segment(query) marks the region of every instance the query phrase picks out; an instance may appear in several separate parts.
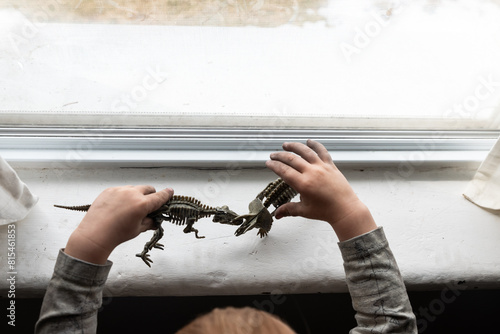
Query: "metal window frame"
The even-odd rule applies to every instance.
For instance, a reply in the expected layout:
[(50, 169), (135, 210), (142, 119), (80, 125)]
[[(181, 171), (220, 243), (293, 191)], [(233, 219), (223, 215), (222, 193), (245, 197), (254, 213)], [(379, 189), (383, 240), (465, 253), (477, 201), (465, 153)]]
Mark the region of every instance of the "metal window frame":
[(325, 145), (330, 152), (336, 164), (360, 167), (409, 164), (416, 166), (438, 165), (442, 167), (453, 166), (478, 167), (500, 135), (500, 131), (445, 131), (361, 130), (297, 129), (207, 128), (118, 128), (114, 129), (66, 127), (0, 127), (0, 155), (14, 166), (22, 168), (145, 167), (230, 168), (263, 168), (271, 152), (281, 150), (282, 143), (286, 141), (304, 142), (309, 138), (316, 139)]

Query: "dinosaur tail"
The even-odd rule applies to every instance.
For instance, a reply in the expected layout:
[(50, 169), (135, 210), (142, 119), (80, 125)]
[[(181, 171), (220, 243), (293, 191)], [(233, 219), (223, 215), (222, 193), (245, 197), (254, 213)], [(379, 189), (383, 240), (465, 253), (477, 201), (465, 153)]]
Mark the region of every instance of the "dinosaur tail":
[(55, 203), (54, 207), (62, 208), (64, 209), (78, 211), (87, 212), (90, 207), (90, 205), (72, 206), (68, 206), (56, 205)]

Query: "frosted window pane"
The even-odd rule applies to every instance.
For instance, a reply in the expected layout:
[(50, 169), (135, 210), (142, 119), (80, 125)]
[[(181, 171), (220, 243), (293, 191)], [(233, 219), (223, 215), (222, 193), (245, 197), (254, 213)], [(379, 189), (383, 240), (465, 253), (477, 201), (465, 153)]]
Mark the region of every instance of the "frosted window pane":
[(317, 117), (320, 124), (326, 119), (359, 118), (415, 118), (456, 120), (458, 125), (468, 120), (477, 122), (479, 128), (499, 129), (500, 91), (500, 5), (497, 1), (300, 1), (148, 1), (73, 1), (54, 0), (41, 4), (36, 1), (2, 1), (0, 7), (0, 118), (12, 113), (67, 114), (87, 114), (142, 115), (154, 125), (158, 117), (171, 117), (172, 125), (179, 116), (197, 118), (226, 117), (237, 125), (237, 116), (312, 118)]

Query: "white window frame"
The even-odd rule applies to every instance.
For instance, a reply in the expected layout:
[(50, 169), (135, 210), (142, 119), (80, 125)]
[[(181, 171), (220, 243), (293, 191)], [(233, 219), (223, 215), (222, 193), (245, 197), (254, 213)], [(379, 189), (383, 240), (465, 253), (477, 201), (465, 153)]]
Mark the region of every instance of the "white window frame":
[[(123, 110), (124, 103), (119, 97), (124, 87), (112, 87), (118, 95), (105, 103), (83, 104), (97, 91), (86, 91), (74, 99), (75, 95), (69, 95), (67, 101), (59, 96), (54, 100), (45, 91), (28, 99), (15, 110), (25, 91), (37, 93), (37, 86), (15, 87), (5, 95), (12, 98), (0, 112), (0, 154), (10, 162), (21, 167), (68, 168), (106, 166), (131, 167), (150, 167), (177, 166), (197, 168), (262, 168), (271, 151), (280, 150), (283, 141), (301, 141), (312, 137), (325, 144), (338, 164), (360, 166), (411, 163), (416, 166), (431, 164), (442, 166), (479, 164), (500, 135), (498, 115), (500, 111), (493, 101), (486, 101), (490, 91), (482, 82), (489, 77), (498, 86), (496, 73), (477, 73), (477, 82), (456, 94), (463, 98), (449, 103), (465, 106), (484, 100), (490, 113), (490, 119), (475, 117), (476, 109), (466, 112), (454, 110), (450, 104), (438, 118), (356, 118), (345, 116), (349, 112), (331, 105), (323, 106), (322, 116), (311, 117), (308, 96), (303, 99), (307, 105), (290, 114), (278, 110), (271, 116), (267, 116), (279, 99), (268, 101), (264, 108), (241, 106), (239, 98), (229, 114), (220, 113), (222, 100), (207, 110), (204, 100), (184, 114), (182, 103), (154, 108), (154, 104)], [(58, 42), (50, 39), (65, 23), (52, 23), (51, 16), (41, 22), (33, 21), (36, 15), (23, 24), (15, 26), (12, 31), (22, 37), (22, 50), (16, 49), (9, 54), (13, 63), (3, 69), (15, 71), (11, 65), (15, 63), (24, 70), (22, 62), (14, 62), (21, 56), (26, 57), (26, 65), (35, 58), (29, 58), (38, 52), (46, 56), (40, 65), (50, 77), (37, 77), (43, 86), (52, 78), (51, 66), (55, 65), (49, 46)], [(357, 34), (376, 24), (384, 28), (390, 20), (397, 20), (409, 2), (398, 9), (365, 12), (359, 22), (347, 28), (345, 41), (337, 35), (336, 45), (356, 45)], [(147, 67), (144, 74), (134, 73), (141, 86), (129, 87), (129, 95), (151, 85), (162, 86), (164, 77), (154, 82), (150, 80)], [(105, 86), (110, 83), (104, 77), (96, 77), (97, 70), (88, 80)], [(346, 1), (346, 18), (352, 8), (357, 17), (364, 4), (355, 8)], [(152, 53), (159, 54), (159, 65), (168, 49), (154, 48)], [(49, 110), (35, 110), (42, 96), (46, 103)], [(204, 59), (208, 65), (226, 54), (212, 53), (211, 59)], [(191, 28), (176, 27), (170, 35), (179, 38), (181, 32)], [(173, 91), (180, 86), (189, 88), (194, 81), (184, 86), (167, 81)], [(232, 37), (242, 38), (240, 29), (230, 29)], [(35, 28), (33, 36), (24, 36), (27, 27)], [(85, 40), (92, 31), (84, 30), (79, 36)], [(196, 86), (199, 91), (214, 85), (216, 80), (205, 86)], [(131, 76), (125, 65), (116, 69)], [(151, 45), (161, 45), (164, 35), (161, 40), (151, 40)], [(70, 92), (80, 91), (81, 86), (71, 86)], [(372, 107), (387, 111), (380, 102)], [(80, 74), (87, 75), (86, 68), (80, 68)], [(373, 50), (366, 46), (361, 55)], [(243, 45), (251, 45), (250, 35)], [(385, 29), (385, 34), (391, 34), (391, 27)], [(97, 29), (90, 39), (100, 35)], [(316, 29), (306, 40), (317, 35)], [(66, 45), (70, 51), (76, 44), (71, 44)], [(85, 106), (79, 110), (77, 100)], [(265, 99), (262, 93), (254, 99)], [(276, 108), (287, 108), (286, 102)], [(337, 113), (327, 117), (331, 109)], [(141, 35), (135, 34), (137, 40), (143, 39)], [(258, 117), (248, 116), (257, 111)], [(143, 65), (152, 65), (148, 59)], [(359, 112), (368, 109), (356, 107)], [(183, 41), (172, 39), (179, 45)], [(227, 69), (219, 63), (217, 68)], [(103, 94), (103, 100), (110, 96)], [(403, 110), (396, 108), (396, 114)], [(70, 53), (68, 59), (73, 60)]]

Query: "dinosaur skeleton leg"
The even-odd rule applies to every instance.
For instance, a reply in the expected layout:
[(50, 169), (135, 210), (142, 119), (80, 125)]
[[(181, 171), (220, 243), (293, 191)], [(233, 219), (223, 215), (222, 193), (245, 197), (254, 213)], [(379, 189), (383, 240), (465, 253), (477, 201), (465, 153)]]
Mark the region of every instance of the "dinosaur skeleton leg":
[(195, 219), (189, 219), (186, 227), (183, 231), (185, 233), (195, 232), (195, 237), (198, 239), (205, 238), (205, 236), (198, 236), (198, 232), (199, 232), (197, 229), (193, 228), (193, 225), (195, 221)]
[(146, 243), (143, 250), (140, 254), (136, 254), (136, 256), (141, 258), (150, 268), (152, 266), (149, 264), (154, 262), (150, 259), (148, 252), (153, 248), (163, 249), (163, 245), (162, 244), (158, 244), (158, 241), (163, 237), (164, 231), (161, 225), (162, 224), (160, 224), (153, 235), (153, 236), (150, 241)]

